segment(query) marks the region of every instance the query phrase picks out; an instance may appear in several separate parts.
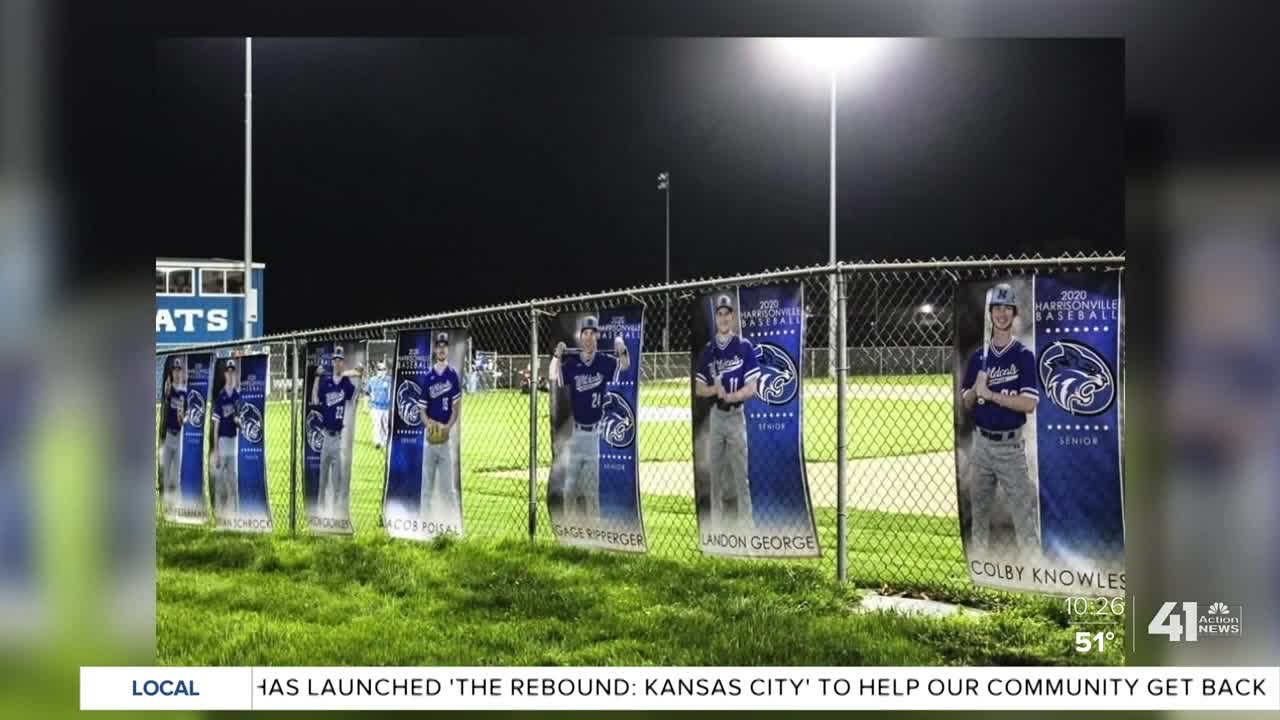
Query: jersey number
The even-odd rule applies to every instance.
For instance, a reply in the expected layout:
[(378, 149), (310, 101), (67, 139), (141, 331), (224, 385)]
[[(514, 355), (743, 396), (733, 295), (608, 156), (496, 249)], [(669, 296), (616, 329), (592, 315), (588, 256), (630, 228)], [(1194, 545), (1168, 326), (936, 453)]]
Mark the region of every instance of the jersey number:
[(734, 377), (729, 379), (729, 386), (727, 390), (728, 393), (733, 393), (737, 391), (740, 382), (739, 378)]
[(600, 394), (592, 394), (592, 403), (591, 408), (600, 408)]
[(344, 418), (345, 404), (341, 404), (336, 407), (335, 411), (335, 415), (336, 419), (341, 420)]
[(443, 412), (447, 414), (449, 411), (449, 406), (450, 400), (447, 396), (443, 400)]

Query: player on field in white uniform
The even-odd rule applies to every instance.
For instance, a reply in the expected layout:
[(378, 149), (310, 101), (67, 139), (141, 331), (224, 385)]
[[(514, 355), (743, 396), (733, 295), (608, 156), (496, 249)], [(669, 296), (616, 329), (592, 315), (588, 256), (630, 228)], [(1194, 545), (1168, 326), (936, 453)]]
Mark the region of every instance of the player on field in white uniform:
[(369, 413), (373, 428), (374, 446), (380, 450), (388, 447), (389, 431), (389, 417), (391, 389), (391, 380), (388, 375), (386, 362), (379, 362), (376, 367), (376, 375), (365, 383), (365, 391), (369, 398)]

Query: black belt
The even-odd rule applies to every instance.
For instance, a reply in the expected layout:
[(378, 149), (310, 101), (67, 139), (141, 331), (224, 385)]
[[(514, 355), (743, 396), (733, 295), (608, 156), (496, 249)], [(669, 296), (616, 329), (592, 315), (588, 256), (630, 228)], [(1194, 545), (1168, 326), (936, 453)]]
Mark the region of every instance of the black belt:
[(180, 433), (180, 429), (166, 429), (166, 434), (171, 435), (176, 435)]
[(1002, 441), (1015, 439), (1018, 436), (1019, 430), (999, 431), (990, 431), (982, 428), (978, 428), (978, 432), (984, 437), (993, 441)]
[(597, 423), (587, 424), (575, 423), (575, 428), (579, 430), (590, 432), (594, 432), (596, 428)]
[(723, 404), (718, 401), (715, 405), (715, 408), (722, 411), (727, 412), (739, 409), (743, 407), (743, 403), (729, 404)]
[(341, 435), (342, 430), (334, 431), (330, 431), (326, 429), (322, 431), (326, 436), (333, 437), (337, 437)]

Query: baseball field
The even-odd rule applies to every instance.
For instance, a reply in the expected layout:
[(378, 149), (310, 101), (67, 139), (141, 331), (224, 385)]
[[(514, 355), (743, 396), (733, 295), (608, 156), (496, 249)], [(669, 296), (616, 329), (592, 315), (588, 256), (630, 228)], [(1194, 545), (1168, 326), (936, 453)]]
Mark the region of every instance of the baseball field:
[[(536, 541), (528, 539), (529, 397), (515, 390), (466, 394), (462, 407), (464, 538), (425, 544), (385, 539), (379, 526), (385, 455), (373, 446), (371, 421), (363, 408), (358, 415), (352, 491), (353, 540), (308, 536), (300, 505), (296, 538), (288, 535), (290, 418), (288, 402), (268, 403), (267, 456), (275, 535), (247, 536), (162, 524), (158, 530), (157, 661), (170, 664), (396, 664), (626, 664), (805, 665), (1119, 662), (1118, 655), (1075, 655), (1061, 601), (977, 590), (966, 579), (956, 514), (950, 375), (853, 377), (848, 387), (849, 585), (835, 583), (836, 386), (824, 377), (805, 380), (805, 453), (811, 497), (825, 557), (807, 561), (730, 561), (705, 558), (698, 549), (693, 498), (688, 383), (683, 379), (642, 384), (638, 433), (643, 508), (650, 553), (645, 556), (626, 556), (558, 547), (550, 531), (544, 498), (550, 454), (546, 394), (539, 395), (539, 524)], [(962, 603), (988, 612), (939, 618), (858, 612), (858, 588)]]

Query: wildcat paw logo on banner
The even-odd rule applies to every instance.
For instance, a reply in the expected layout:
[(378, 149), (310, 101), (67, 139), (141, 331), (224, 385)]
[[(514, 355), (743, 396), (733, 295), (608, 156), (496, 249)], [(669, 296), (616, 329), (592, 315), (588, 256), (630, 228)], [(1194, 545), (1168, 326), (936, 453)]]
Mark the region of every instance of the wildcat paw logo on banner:
[(263, 437), (263, 420), (260, 411), (254, 405), (246, 404), (241, 407), (239, 416), (241, 424), (241, 431), (242, 435), (246, 441), (256, 444), (261, 442)]
[(320, 411), (316, 410), (312, 410), (307, 413), (306, 430), (307, 443), (310, 449), (317, 453), (321, 452), (323, 448), (324, 435), (323, 426), (323, 417)]
[(405, 380), (398, 385), (396, 392), (396, 402), (399, 419), (408, 427), (416, 427), (421, 425), (421, 409), (419, 404), (422, 394), (421, 388), (415, 381)]
[(1075, 341), (1058, 340), (1053, 342), (1041, 355), (1039, 366), (1042, 385), (1052, 402), (1064, 411), (1077, 416), (1092, 416), (1102, 414), (1108, 410), (1115, 398), (1114, 375), (1109, 365), (1098, 352), (1082, 343)]
[(757, 385), (757, 398), (771, 405), (783, 405), (789, 403), (794, 397), (798, 389), (798, 373), (794, 363), (786, 351), (773, 343), (759, 342), (754, 350), (760, 370), (760, 378)]
[(626, 400), (620, 394), (613, 392), (608, 392), (603, 409), (604, 439), (611, 447), (619, 449), (630, 447), (634, 443), (636, 425), (634, 412)]
[(188, 425), (194, 428), (202, 428), (204, 421), (205, 406), (203, 397), (199, 391), (191, 390), (187, 396), (186, 402), (188, 410), (187, 417), (187, 421)]

